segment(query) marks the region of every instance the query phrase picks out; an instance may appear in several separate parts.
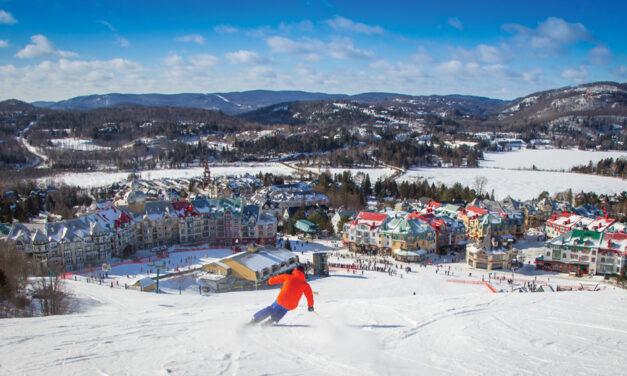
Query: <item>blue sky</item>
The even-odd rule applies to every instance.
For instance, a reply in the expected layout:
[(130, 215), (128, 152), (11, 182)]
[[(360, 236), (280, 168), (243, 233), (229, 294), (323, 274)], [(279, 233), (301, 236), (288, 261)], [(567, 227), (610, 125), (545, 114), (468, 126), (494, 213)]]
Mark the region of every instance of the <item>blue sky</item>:
[(510, 99), (544, 89), (599, 80), (627, 81), (627, 2), (623, 1), (399, 1), (222, 1), (30, 1), (0, 0), (0, 99), (57, 100), (80, 95), (115, 92), (138, 93), (218, 92), (257, 89), (291, 89), (343, 93), (383, 91), (417, 94), (469, 94)]

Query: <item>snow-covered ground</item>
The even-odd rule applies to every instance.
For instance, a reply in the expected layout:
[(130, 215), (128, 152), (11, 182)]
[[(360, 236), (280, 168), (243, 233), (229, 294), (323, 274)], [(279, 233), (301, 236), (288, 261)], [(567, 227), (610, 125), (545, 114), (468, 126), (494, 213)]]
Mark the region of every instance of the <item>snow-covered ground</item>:
[(513, 170), (494, 168), (424, 168), (409, 170), (399, 178), (400, 182), (404, 180), (413, 181), (424, 177), (430, 182), (438, 182), (449, 186), (458, 182), (465, 186), (473, 187), (474, 181), (477, 176), (483, 176), (487, 178), (487, 191), (490, 192), (494, 189), (496, 199), (502, 199), (508, 196), (518, 199), (530, 199), (536, 197), (543, 191), (547, 191), (551, 194), (571, 189), (575, 192), (618, 193), (627, 190), (627, 181), (619, 178), (582, 174), (543, 171)]
[(456, 148), (457, 148), (463, 145), (471, 147), (471, 148), (477, 145), (477, 142), (467, 141), (456, 140), (454, 141), (445, 141), (445, 144), (451, 147)]
[[(255, 311), (271, 303), (277, 294), (277, 289), (217, 294), (209, 296), (145, 293), (80, 282), (68, 281), (69, 288), (81, 302), (81, 312), (69, 315), (40, 318), (0, 320), (0, 346), (10, 351), (0, 352), (0, 374), (48, 375), (52, 374), (101, 375), (227, 375), (231, 374), (374, 375), (477, 375), (492, 374), (505, 375), (622, 374), (624, 370), (623, 348), (627, 341), (627, 296), (624, 291), (610, 288), (598, 292), (512, 293), (494, 294), (482, 285), (450, 282), (451, 277), (436, 272), (434, 267), (418, 268), (400, 277), (377, 272), (353, 273), (334, 271), (331, 277), (310, 281), (314, 291), (316, 313), (307, 312), (304, 300), (275, 327), (249, 327), (245, 325)], [(465, 276), (467, 270), (454, 263), (456, 272)], [(316, 247), (308, 244), (306, 250)]]
[(562, 170), (566, 171), (575, 166), (582, 165), (586, 165), (591, 161), (595, 163), (602, 159), (609, 158), (627, 158), (627, 152), (621, 151), (587, 151), (571, 149), (523, 149), (517, 151), (494, 153), (484, 153), (484, 161), (479, 162), (481, 167), (513, 169), (532, 169), (535, 165), (537, 169), (546, 170)]
[(69, 137), (70, 138), (50, 139), (51, 143), (57, 148), (61, 148), (66, 149), (87, 151), (100, 150), (110, 150), (110, 148), (94, 144), (92, 140)]
[[(124, 181), (131, 172), (76, 172), (74, 173), (65, 173), (40, 179), (40, 181), (49, 181), (80, 186), (86, 188), (111, 185), (115, 182)], [(280, 175), (290, 175), (295, 171), (279, 163), (256, 163), (252, 164), (242, 163), (240, 164), (210, 166), (210, 171), (213, 176), (231, 175), (258, 174), (259, 172)], [(200, 177), (203, 172), (203, 167), (189, 167), (191, 168), (171, 169), (159, 169), (142, 171), (138, 173), (142, 179), (183, 178)]]

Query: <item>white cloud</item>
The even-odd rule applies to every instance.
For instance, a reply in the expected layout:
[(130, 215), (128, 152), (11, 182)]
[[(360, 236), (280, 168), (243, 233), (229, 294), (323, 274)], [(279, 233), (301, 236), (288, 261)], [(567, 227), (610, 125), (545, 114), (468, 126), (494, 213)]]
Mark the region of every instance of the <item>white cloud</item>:
[(219, 34), (230, 34), (235, 33), (239, 31), (238, 28), (235, 27), (230, 25), (222, 24), (224, 25), (218, 25), (214, 27), (214, 31)]
[(181, 36), (175, 38), (176, 41), (188, 43), (195, 43), (201, 45), (205, 43), (205, 40), (203, 36), (198, 34), (190, 34)]
[(332, 28), (337, 31), (345, 30), (357, 33), (361, 33), (369, 35), (376, 34), (384, 34), (384, 29), (379, 26), (373, 26), (358, 22), (353, 21), (347, 18), (340, 16), (335, 16), (335, 17), (326, 21), (328, 25)]
[(372, 51), (360, 49), (355, 46), (350, 38), (336, 38), (327, 43), (321, 41), (317, 39), (304, 38), (298, 41), (284, 37), (275, 36), (266, 39), (266, 42), (273, 52), (291, 54), (305, 55), (307, 60), (314, 61), (318, 60), (321, 56), (328, 56), (337, 59), (369, 59), (375, 55)]
[(461, 22), (459, 18), (455, 17), (449, 17), (448, 20), (448, 24), (452, 27), (460, 31), (463, 31), (464, 27), (462, 22)]
[(539, 68), (535, 68), (530, 70), (522, 72), (522, 76), (521, 76), (524, 81), (531, 83), (536, 83), (542, 81), (544, 78), (544, 71)]
[(31, 36), (31, 43), (27, 45), (22, 49), (16, 53), (16, 57), (24, 59), (45, 56), (56, 56), (64, 58), (72, 57), (76, 57), (78, 55), (74, 52), (61, 50), (56, 49), (53, 45), (48, 39), (48, 38), (41, 34)]
[(6, 24), (8, 25), (15, 24), (18, 22), (12, 14), (4, 10), (0, 9), (0, 24)]
[(330, 42), (327, 46), (329, 51), (330, 56), (336, 59), (371, 59), (374, 55), (373, 51), (360, 49), (354, 46), (353, 42), (348, 38), (336, 38)]
[(112, 24), (105, 20), (97, 20), (96, 22), (102, 25), (103, 25), (111, 31), (111, 32), (116, 33), (118, 31)]
[(503, 29), (508, 32), (513, 33), (517, 41), (525, 46), (529, 46), (535, 49), (547, 51), (553, 53), (560, 51), (565, 46), (573, 44), (582, 41), (588, 41), (592, 40), (592, 35), (582, 23), (570, 23), (561, 18), (550, 17), (539, 23), (536, 28), (529, 28), (519, 24), (507, 24), (503, 25)]
[(288, 33), (294, 30), (305, 32), (309, 32), (313, 31), (314, 27), (313, 22), (309, 20), (304, 20), (299, 22), (294, 23), (280, 22), (278, 29), (284, 33)]
[(9, 46), (9, 42), (8, 40), (4, 40), (0, 39), (0, 48), (5, 48)]
[(476, 50), (479, 56), (479, 60), (486, 63), (494, 63), (503, 62), (503, 57), (501, 51), (498, 47), (490, 45), (481, 44), (477, 46)]
[(181, 56), (177, 54), (168, 54), (163, 60), (166, 66), (173, 66), (177, 65), (182, 64), (183, 60)]
[(608, 64), (611, 60), (612, 54), (609, 48), (601, 45), (594, 47), (589, 50), (588, 55), (590, 62), (594, 64)]
[(461, 61), (457, 60), (450, 60), (438, 64), (435, 69), (436, 69), (436, 71), (442, 74), (449, 75), (455, 75), (459, 74), (462, 70), (463, 69), (463, 65)]
[(163, 60), (164, 64), (169, 67), (182, 69), (189, 70), (200, 68), (204, 69), (209, 68), (214, 66), (218, 63), (219, 59), (214, 56), (210, 54), (197, 54), (184, 58), (177, 54), (172, 53), (166, 56)]
[(622, 78), (627, 78), (627, 65), (623, 65), (618, 66), (614, 71), (615, 74)]
[(169, 54), (162, 60), (167, 68), (162, 74), (164, 83), (171, 87), (176, 87), (181, 85), (180, 80), (193, 83), (199, 80), (205, 81), (209, 78), (215, 75), (214, 67), (218, 64), (219, 59), (211, 54), (197, 54), (186, 57), (183, 57), (177, 54)]
[(261, 79), (276, 79), (278, 76), (276, 72), (271, 68), (267, 66), (256, 66), (252, 68), (248, 71), (248, 72), (251, 77)]
[(586, 66), (582, 65), (576, 68), (567, 68), (561, 72), (561, 76), (565, 79), (578, 83), (584, 82), (588, 76), (588, 70)]
[(0, 66), (0, 87), (6, 88), (11, 87), (11, 92), (4, 95), (29, 100), (45, 98), (57, 99), (90, 94), (116, 91), (121, 92), (129, 92), (146, 86), (146, 80), (144, 76), (144, 69), (142, 65), (128, 59), (118, 58), (107, 60), (71, 60), (63, 58), (55, 61), (46, 60), (36, 64), (30, 64), (20, 67), (9, 65)]
[(219, 59), (214, 56), (210, 54), (196, 54), (198, 55), (194, 55), (190, 56), (189, 60), (192, 66), (202, 68), (207, 68), (215, 66), (218, 63)]
[(257, 53), (253, 51), (245, 50), (236, 50), (238, 51), (229, 52), (224, 55), (231, 63), (238, 64), (261, 64), (266, 62), (266, 59), (265, 59)]

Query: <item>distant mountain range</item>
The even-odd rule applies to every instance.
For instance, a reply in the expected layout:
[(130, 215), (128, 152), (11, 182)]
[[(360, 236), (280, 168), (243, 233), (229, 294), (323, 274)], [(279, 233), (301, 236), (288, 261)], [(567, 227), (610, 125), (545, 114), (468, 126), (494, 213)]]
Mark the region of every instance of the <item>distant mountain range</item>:
[[(36, 108), (56, 110), (88, 110), (125, 105), (137, 105), (149, 107), (166, 107), (189, 108), (221, 111), (230, 115), (239, 115), (248, 120), (267, 124), (286, 123), (304, 123), (304, 119), (293, 118), (310, 109), (320, 110), (318, 103), (353, 102), (365, 105), (378, 105), (402, 111), (408, 114), (430, 114), (442, 117), (462, 119), (493, 120), (510, 124), (533, 122), (559, 121), (569, 116), (627, 116), (627, 83), (605, 82), (596, 82), (572, 87), (565, 87), (535, 93), (509, 101), (484, 97), (461, 95), (439, 95), (417, 96), (394, 93), (372, 92), (353, 95), (295, 91), (254, 90), (250, 91), (217, 93), (145, 94), (109, 94), (82, 96), (56, 102), (47, 102), (41, 101), (32, 103)], [(12, 100), (4, 102), (4, 106), (17, 107), (27, 105), (22, 102)]]
[(84, 110), (128, 104), (133, 104), (145, 106), (156, 106), (183, 107), (218, 110), (228, 114), (237, 114), (251, 111), (281, 103), (309, 101), (334, 100), (346, 100), (367, 103), (378, 103), (396, 100), (404, 100), (429, 101), (440, 98), (449, 98), (453, 100), (483, 101), (488, 102), (492, 105), (500, 105), (508, 102), (495, 99), (461, 95), (439, 96), (414, 96), (394, 93), (372, 92), (353, 95), (295, 91), (252, 90), (252, 91), (216, 93), (146, 94), (123, 94), (115, 93), (98, 95), (80, 96), (56, 102), (46, 101), (39, 101), (31, 103), (37, 107), (58, 110)]

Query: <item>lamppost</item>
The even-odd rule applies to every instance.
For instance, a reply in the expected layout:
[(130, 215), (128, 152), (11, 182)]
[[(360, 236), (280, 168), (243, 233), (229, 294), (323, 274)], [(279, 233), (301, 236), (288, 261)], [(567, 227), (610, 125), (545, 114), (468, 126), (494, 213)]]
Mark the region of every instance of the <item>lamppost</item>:
[(160, 261), (162, 262), (157, 261), (153, 261), (147, 265), (151, 268), (155, 268), (157, 270), (156, 285), (156, 292), (158, 295), (159, 291), (159, 278), (161, 269), (166, 269), (166, 265), (165, 261)]

